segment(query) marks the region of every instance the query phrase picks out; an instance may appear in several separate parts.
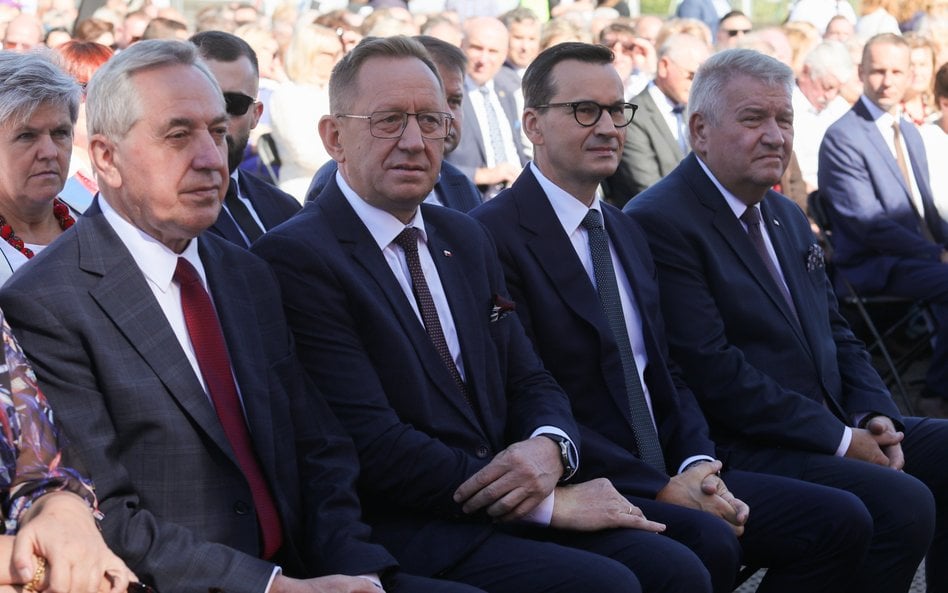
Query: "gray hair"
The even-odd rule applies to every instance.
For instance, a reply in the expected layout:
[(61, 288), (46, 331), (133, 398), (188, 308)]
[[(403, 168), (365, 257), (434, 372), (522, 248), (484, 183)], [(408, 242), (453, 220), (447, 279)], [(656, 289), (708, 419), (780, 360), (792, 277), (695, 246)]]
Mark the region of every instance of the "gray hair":
[(848, 49), (841, 41), (827, 41), (816, 46), (805, 58), (804, 65), (808, 70), (810, 78), (815, 81), (824, 79), (828, 76), (833, 76), (842, 84), (847, 83), (852, 77), (854, 70), (854, 65)]
[(94, 74), (87, 88), (87, 100), (86, 104), (88, 135), (102, 134), (111, 139), (121, 139), (142, 116), (141, 97), (131, 78), (138, 72), (161, 67), (175, 65), (193, 66), (203, 74), (216, 90), (223, 107), (223, 94), (214, 76), (199, 56), (197, 47), (187, 41), (167, 40), (145, 40), (132, 45), (109, 60)]
[(789, 98), (794, 84), (794, 75), (791, 68), (771, 57), (750, 49), (728, 49), (712, 55), (698, 70), (692, 85), (688, 105), (690, 113), (701, 113), (713, 126), (719, 122), (726, 106), (723, 104), (725, 95), (724, 90), (734, 77), (742, 76), (752, 78), (769, 86), (783, 86)]
[(40, 106), (49, 105), (65, 108), (68, 112), (72, 123), (76, 123), (81, 96), (81, 88), (77, 82), (59, 67), (57, 59), (50, 51), (37, 50), (28, 53), (0, 52), (0, 122), (20, 125), (28, 121)]
[(662, 57), (667, 57), (676, 63), (680, 60), (685, 58), (689, 53), (703, 49), (710, 54), (710, 47), (704, 40), (689, 33), (673, 33), (666, 38), (658, 49), (656, 56), (659, 61)]

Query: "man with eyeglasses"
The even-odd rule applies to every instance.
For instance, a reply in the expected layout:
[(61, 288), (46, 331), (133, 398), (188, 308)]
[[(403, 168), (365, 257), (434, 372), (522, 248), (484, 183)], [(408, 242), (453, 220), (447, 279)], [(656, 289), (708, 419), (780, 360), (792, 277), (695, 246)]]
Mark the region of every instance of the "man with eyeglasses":
[(252, 129), (256, 127), (264, 108), (262, 103), (255, 100), (259, 86), (259, 71), (255, 52), (247, 42), (232, 34), (220, 31), (206, 31), (192, 36), (190, 42), (197, 46), (200, 54), (222, 88), (229, 120), (227, 137), (229, 185), (218, 220), (208, 229), (240, 246), (248, 247), (263, 233), (286, 220), (300, 209), (300, 203), (287, 193), (245, 171), (239, 169)]
[[(359, 495), (374, 538), (392, 550), (405, 570), (466, 583), (493, 593), (678, 591), (688, 593), (712, 591), (704, 566), (677, 542), (654, 535), (664, 527), (648, 520), (604, 479), (574, 483), (580, 437), (564, 393), (543, 368), (526, 337), (507, 293), (493, 244), (482, 226), (454, 210), (423, 203), (437, 176), (449, 119), (437, 69), (418, 42), (405, 37), (365, 40), (336, 65), (329, 87), (332, 114), (321, 118), (319, 132), (327, 149), (340, 166), (334, 181), (304, 211), (257, 242), (252, 250), (270, 263), (282, 285), (284, 304), (301, 360), (356, 443), (362, 466)], [(663, 555), (682, 559), (672, 570), (646, 559)], [(626, 121), (632, 108), (612, 105), (612, 118)], [(596, 103), (576, 109), (579, 118), (595, 117)]]
[(670, 172), (690, 151), (687, 128), (687, 101), (692, 79), (698, 68), (710, 54), (710, 49), (704, 41), (690, 34), (675, 34), (668, 37), (659, 49), (656, 77), (632, 102), (639, 106), (639, 110), (627, 132), (621, 161), (616, 172), (604, 181), (609, 202), (619, 207)]
[[(837, 592), (861, 555), (860, 532), (844, 525), (849, 516), (825, 517), (821, 489), (795, 480), (722, 470), (701, 409), (668, 358), (653, 263), (641, 228), (618, 210), (596, 198), (597, 185), (616, 168), (624, 138), (637, 111), (626, 104), (607, 49), (580, 43), (563, 43), (541, 53), (524, 76), (525, 111), (522, 125), (537, 149), (535, 157), (511, 188), (474, 210), (471, 215), (485, 224), (496, 242), (516, 311), (544, 364), (567, 393), (584, 439), (583, 463), (576, 475), (581, 479), (606, 478), (648, 516), (668, 526), (663, 534), (688, 546), (709, 570), (715, 592), (732, 591), (739, 563), (770, 567), (762, 587), (768, 591)], [(671, 571), (682, 559), (662, 552), (646, 560)]]

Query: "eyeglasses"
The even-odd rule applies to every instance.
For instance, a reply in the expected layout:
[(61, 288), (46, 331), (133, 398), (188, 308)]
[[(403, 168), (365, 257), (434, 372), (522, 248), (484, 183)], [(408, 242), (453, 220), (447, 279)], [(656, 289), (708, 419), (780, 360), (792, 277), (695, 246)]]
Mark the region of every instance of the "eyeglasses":
[(724, 29), (723, 31), (730, 37), (735, 37), (739, 35), (744, 35), (750, 33), (752, 29)]
[(254, 98), (242, 93), (234, 92), (223, 92), (226, 105), (226, 112), (232, 116), (242, 116), (247, 113), (251, 105), (255, 102)]
[(555, 107), (567, 107), (572, 109), (575, 120), (583, 127), (591, 127), (597, 124), (602, 115), (603, 111), (607, 111), (615, 127), (620, 128), (628, 126), (632, 121), (638, 106), (630, 103), (618, 103), (610, 105), (601, 105), (592, 101), (553, 103), (535, 106), (536, 110)]
[(447, 138), (450, 124), (454, 117), (448, 113), (432, 111), (414, 113), (399, 111), (377, 111), (367, 115), (341, 114), (335, 114), (336, 117), (368, 120), (370, 132), (373, 137), (380, 139), (389, 139), (400, 138), (407, 126), (409, 116), (414, 116), (418, 124), (422, 138), (436, 140)]

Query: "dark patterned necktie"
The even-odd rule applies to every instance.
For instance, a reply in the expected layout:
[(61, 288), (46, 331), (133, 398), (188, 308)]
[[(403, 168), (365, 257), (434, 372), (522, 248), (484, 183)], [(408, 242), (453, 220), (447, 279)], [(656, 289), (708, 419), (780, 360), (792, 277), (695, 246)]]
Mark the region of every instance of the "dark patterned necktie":
[(254, 219), (246, 205), (239, 198), (237, 192), (235, 179), (231, 178), (225, 197), (225, 203), (231, 216), (246, 236), (249, 244), (253, 244), (263, 233), (263, 231)]
[(582, 226), (586, 228), (598, 294), (603, 312), (618, 346), (632, 421), (634, 435), (640, 458), (654, 468), (665, 474), (666, 470), (660, 443), (648, 406), (635, 361), (622, 308), (616, 276), (611, 257), (608, 240), (599, 211), (590, 208), (582, 222)]
[(404, 251), (412, 283), (412, 290), (423, 321), (424, 327), (443, 362), (464, 397), (468, 398), (467, 389), (451, 354), (446, 341), (436, 307), (424, 275), (420, 261), (418, 250), (418, 241), (419, 229), (412, 227), (407, 227), (392, 241)]
[(234, 379), (226, 345), (216, 312), (196, 270), (185, 258), (179, 258), (173, 278), (180, 286), (182, 307), (186, 324), (199, 366), (216, 412), (241, 469), (250, 487), (261, 533), (263, 558), (270, 559), (282, 546), (283, 535), (278, 511), (255, 454)]
[(478, 89), (482, 93), (487, 120), (487, 125), (489, 132), (489, 140), (494, 154), (495, 166), (508, 161), (504, 142), (501, 129), (501, 122), (491, 100), (491, 92), (488, 87), (483, 86)]
[(747, 234), (758, 255), (764, 264), (794, 317), (798, 319), (794, 303), (785, 282), (767, 248), (761, 230), (761, 216), (759, 210), (753, 206), (749, 206), (740, 218), (747, 226)]

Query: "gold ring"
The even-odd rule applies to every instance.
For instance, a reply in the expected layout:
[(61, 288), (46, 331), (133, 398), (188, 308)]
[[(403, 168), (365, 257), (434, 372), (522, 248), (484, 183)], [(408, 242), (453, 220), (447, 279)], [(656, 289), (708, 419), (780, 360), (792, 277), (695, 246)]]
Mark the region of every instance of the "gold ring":
[(47, 563), (45, 557), (35, 556), (36, 562), (36, 568), (32, 580), (23, 587), (24, 592), (33, 593), (38, 591), (42, 585), (45, 577)]
[(634, 514), (634, 506), (630, 505), (629, 509), (626, 513), (630, 515)]

